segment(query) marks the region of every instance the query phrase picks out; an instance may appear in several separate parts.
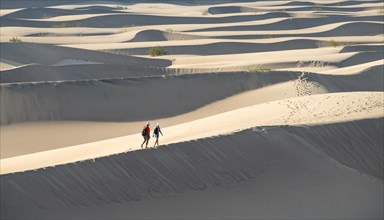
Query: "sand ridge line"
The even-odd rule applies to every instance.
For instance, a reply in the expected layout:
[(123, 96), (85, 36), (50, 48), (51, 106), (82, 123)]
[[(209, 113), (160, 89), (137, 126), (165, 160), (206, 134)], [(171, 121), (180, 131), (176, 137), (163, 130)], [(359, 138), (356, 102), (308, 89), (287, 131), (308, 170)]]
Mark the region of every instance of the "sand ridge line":
[[(307, 96), (288, 99), (246, 107), (217, 115), (165, 128), (163, 128), (163, 132), (169, 134), (162, 139), (163, 144), (177, 143), (197, 139), (231, 133), (237, 131), (247, 129), (255, 126), (276, 125), (283, 125), (318, 124), (331, 123), (361, 119), (384, 117), (382, 109), (384, 108), (384, 92), (353, 92), (351, 93), (338, 93)], [(137, 150), (141, 148), (138, 145), (141, 139), (138, 134), (129, 136), (64, 148), (4, 159), (1, 160), (1, 174), (16, 172), (83, 160), (124, 152), (128, 149)], [(335, 106), (335, 108), (330, 109), (326, 106)], [(273, 117), (271, 114), (271, 109), (273, 112)], [(40, 159), (43, 156), (44, 160)]]

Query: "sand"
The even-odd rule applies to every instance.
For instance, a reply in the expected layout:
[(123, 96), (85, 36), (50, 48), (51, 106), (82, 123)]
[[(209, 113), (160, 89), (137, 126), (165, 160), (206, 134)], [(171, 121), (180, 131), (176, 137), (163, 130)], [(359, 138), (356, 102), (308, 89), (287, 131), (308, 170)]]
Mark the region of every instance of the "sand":
[[(317, 219), (383, 219), (383, 212), (384, 60), (383, 3), (379, 1), (244, 1), (164, 1), (153, 3), (142, 1), (111, 2), (107, 1), (5, 1), (1, 3), (0, 66), (0, 129), (1, 218), (44, 219), (60, 218), (69, 219)], [(153, 148), (154, 138), (150, 138), (149, 149), (141, 148), (141, 128), (149, 120), (151, 127), (160, 122), (164, 136), (160, 136), (160, 147)], [(148, 56), (148, 49), (160, 46), (169, 53), (158, 57)]]

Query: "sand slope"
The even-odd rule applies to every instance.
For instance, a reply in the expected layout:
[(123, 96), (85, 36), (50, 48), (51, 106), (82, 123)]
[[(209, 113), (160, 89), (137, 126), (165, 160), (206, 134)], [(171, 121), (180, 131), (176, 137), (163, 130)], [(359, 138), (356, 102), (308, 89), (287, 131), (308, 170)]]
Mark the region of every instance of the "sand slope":
[[(108, 203), (140, 200), (132, 206), (114, 207), (115, 216), (127, 218), (126, 214), (132, 212), (128, 218), (147, 217), (155, 216), (176, 218), (184, 216), (183, 211), (168, 212), (169, 207), (162, 205), (153, 212), (144, 213), (140, 206), (147, 204), (146, 210), (156, 204), (148, 203), (147, 198), (173, 196), (172, 200), (166, 199), (165, 202), (182, 201), (187, 197), (193, 205), (200, 198), (211, 200), (224, 189), (212, 191), (212, 186), (231, 187), (224, 190), (226, 196), (230, 192), (236, 193), (239, 188), (233, 186), (248, 179), (258, 186), (251, 191), (258, 197), (243, 197), (248, 204), (259, 201), (261, 196), (264, 206), (269, 208), (260, 213), (260, 207), (247, 212), (247, 216), (259, 217), (272, 216), (283, 216), (291, 218), (305, 218), (309, 217), (324, 218), (328, 216), (344, 217), (363, 217), (378, 218), (383, 214), (378, 208), (382, 203), (382, 195), (366, 189), (374, 189), (382, 192), (382, 162), (383, 143), (381, 139), (383, 132), (372, 133), (367, 131), (383, 126), (383, 119), (308, 127), (259, 127), (230, 135), (171, 145), (147, 151), (137, 151), (84, 162), (12, 175), (2, 175), (1, 184), (5, 194), (2, 198), (2, 208), (11, 212), (2, 212), (2, 217), (13, 216), (12, 209), (16, 205), (24, 211), (16, 215), (22, 218), (31, 214), (43, 217), (52, 216), (59, 207), (64, 210), (74, 206), (102, 206), (104, 211), (113, 208)], [(193, 214), (187, 211), (190, 216), (199, 218), (206, 216), (218, 218), (232, 216), (243, 216), (248, 205), (231, 211), (211, 212), (207, 209)], [(71, 217), (78, 216), (97, 218), (102, 217), (88, 210), (93, 208), (75, 209), (74, 212), (61, 213), (61, 216)], [(307, 207), (303, 201), (309, 201), (314, 205), (319, 206), (338, 205), (339, 209), (329, 208), (326, 214), (312, 210), (293, 212)], [(191, 194), (179, 194), (190, 190), (208, 190), (207, 194), (195, 197)], [(298, 192), (297, 184), (301, 185), (300, 195), (294, 196), (294, 202), (284, 199), (291, 192)], [(361, 148), (356, 140), (371, 140), (368, 148)], [(378, 181), (359, 175), (353, 170), (378, 177)], [(271, 186), (276, 187), (281, 180), (285, 183), (277, 190), (272, 190)], [(343, 147), (341, 151), (328, 151), (341, 144)], [(313, 189), (313, 184), (322, 186), (322, 190)], [(372, 163), (366, 164), (358, 158), (365, 158)], [(337, 195), (341, 192), (348, 195), (341, 198)], [(346, 184), (362, 191), (351, 190)], [(351, 202), (346, 201), (356, 197), (360, 198)], [(356, 133), (349, 131), (357, 129), (363, 129)], [(333, 143), (323, 143), (331, 138)], [(22, 203), (18, 203), (19, 198), (25, 198)], [(356, 155), (356, 161), (348, 155)], [(348, 165), (351, 169), (346, 168), (340, 164)], [(334, 131), (339, 135), (334, 139)], [(381, 168), (373, 171), (372, 167)], [(304, 200), (303, 192), (307, 192)], [(374, 205), (368, 207), (368, 202)], [(208, 205), (214, 210), (214, 205)], [(280, 201), (277, 205), (275, 199)], [(238, 199), (235, 195), (234, 202)]]
[(80, 60), (84, 62), (95, 62), (103, 64), (120, 64), (144, 66), (155, 66), (162, 67), (171, 65), (170, 61), (148, 59), (135, 57), (121, 56), (100, 52), (87, 51), (79, 49), (68, 48), (64, 47), (38, 44), (27, 44), (23, 43), (19, 44), (5, 43), (1, 45), (1, 59), (9, 60), (24, 64), (36, 63), (38, 64), (51, 65), (60, 64), (60, 61), (71, 59), (74, 60)]
[[(1, 106), (1, 123), (6, 124), (17, 122), (43, 120), (82, 120), (105, 121), (130, 121), (152, 119), (176, 115), (190, 111), (212, 102), (241, 92), (284, 81), (294, 78), (295, 73), (275, 72), (273, 77), (262, 73), (243, 73), (234, 74), (228, 73), (219, 73), (191, 75), (169, 76), (100, 80), (96, 80), (38, 83), (8, 84), (1, 87), (1, 97), (4, 102), (16, 99), (20, 102), (12, 102)], [(33, 97), (44, 97), (45, 103), (40, 100)], [(29, 108), (28, 113), (23, 110)], [(141, 101), (145, 99), (145, 104)]]

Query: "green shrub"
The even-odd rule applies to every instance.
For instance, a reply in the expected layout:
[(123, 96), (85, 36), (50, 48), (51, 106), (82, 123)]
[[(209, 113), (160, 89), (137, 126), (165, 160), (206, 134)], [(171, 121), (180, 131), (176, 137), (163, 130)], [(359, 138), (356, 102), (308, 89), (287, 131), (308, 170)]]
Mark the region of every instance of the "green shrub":
[(323, 9), (319, 7), (316, 7), (312, 9), (313, 11), (318, 12), (323, 11)]
[(204, 10), (202, 13), (203, 16), (204, 14), (204, 16), (209, 14), (208, 10)]
[(169, 54), (165, 49), (159, 46), (155, 47), (149, 48), (148, 53), (149, 55), (154, 57), (156, 56), (160, 56)]
[(165, 32), (171, 33), (175, 31), (171, 28), (167, 28), (166, 27)]
[(330, 40), (328, 43), (328, 46), (333, 47), (337, 47), (343, 45), (341, 43), (334, 40)]
[(9, 42), (16, 43), (21, 43), (22, 41), (22, 40), (16, 37), (14, 37), (10, 39)]

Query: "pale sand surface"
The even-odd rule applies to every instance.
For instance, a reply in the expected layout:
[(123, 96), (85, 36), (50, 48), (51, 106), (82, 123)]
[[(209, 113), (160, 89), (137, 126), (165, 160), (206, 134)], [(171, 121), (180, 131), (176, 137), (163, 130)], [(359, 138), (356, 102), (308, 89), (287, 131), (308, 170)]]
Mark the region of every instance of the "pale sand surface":
[[(383, 212), (384, 58), (383, 1), (268, 1), (246, 2), (224, 1), (164, 1), (153, 3), (141, 1), (112, 2), (108, 1), (5, 1), (1, 3), (0, 52), (0, 128), (1, 218), (128, 219), (225, 219), (383, 219)], [(152, 127), (159, 121), (165, 136), (160, 137), (160, 148), (153, 149), (154, 138), (150, 138), (150, 149), (141, 149), (141, 128), (149, 120)], [(148, 56), (148, 49), (162, 46), (169, 54), (158, 57)], [(9, 43), (12, 38), (18, 38), (23, 43)]]
[[(261, 125), (295, 125), (312, 124), (331, 123), (361, 119), (384, 117), (383, 107), (384, 105), (384, 96), (381, 92), (377, 93), (372, 92), (366, 93), (340, 93), (309, 96), (284, 100), (241, 108), (201, 119), (164, 128), (163, 130), (166, 135), (162, 140), (162, 144), (170, 144), (229, 133)], [(124, 137), (69, 147), (48, 151), (2, 159), (0, 162), (2, 174), (39, 168), (94, 158), (127, 151), (140, 149), (140, 142), (142, 138), (137, 134), (132, 134)]]
[[(68, 122), (36, 122), (20, 124), (14, 124), (2, 127), (2, 134), (1, 138), (2, 146), (2, 151), (1, 158), (5, 158), (24, 154), (37, 152), (87, 142), (132, 134), (137, 134), (137, 127), (140, 127), (146, 121), (125, 123), (97, 122), (85, 122), (72, 121)], [(280, 99), (298, 96), (295, 85), (300, 82), (292, 81), (241, 93), (207, 105), (194, 111), (169, 118), (158, 119), (163, 127), (167, 127), (229, 111), (243, 107)], [(308, 88), (315, 93), (325, 92), (320, 88)], [(17, 146), (31, 146), (28, 148), (21, 148)], [(22, 140), (18, 136), (23, 136)]]

